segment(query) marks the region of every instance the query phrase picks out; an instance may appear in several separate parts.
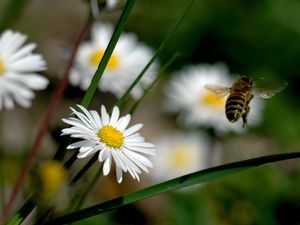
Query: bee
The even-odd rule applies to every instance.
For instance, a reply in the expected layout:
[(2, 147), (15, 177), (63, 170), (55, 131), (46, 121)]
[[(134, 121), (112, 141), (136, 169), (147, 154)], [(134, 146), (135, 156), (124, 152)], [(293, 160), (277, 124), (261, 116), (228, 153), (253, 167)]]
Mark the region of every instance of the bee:
[(275, 83), (271, 83), (267, 85), (261, 87), (257, 87), (253, 84), (253, 80), (245, 76), (239, 76), (239, 79), (234, 82), (231, 87), (224, 87), (219, 85), (213, 84), (206, 84), (205, 88), (217, 94), (218, 96), (223, 97), (229, 95), (226, 101), (225, 108), (225, 113), (228, 120), (232, 123), (236, 122), (238, 120), (242, 117), (243, 123), (243, 127), (245, 128), (248, 126), (247, 121), (247, 116), (250, 111), (249, 102), (253, 99), (254, 95), (262, 98), (266, 99), (270, 98), (282, 90), (287, 86), (287, 82), (284, 81)]

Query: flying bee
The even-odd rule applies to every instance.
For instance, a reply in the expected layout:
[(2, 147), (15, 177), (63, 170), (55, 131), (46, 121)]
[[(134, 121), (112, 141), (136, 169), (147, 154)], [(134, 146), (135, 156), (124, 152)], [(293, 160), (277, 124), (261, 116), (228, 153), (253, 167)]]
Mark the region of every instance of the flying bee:
[(247, 117), (250, 110), (249, 103), (253, 99), (254, 95), (260, 97), (264, 99), (270, 98), (282, 90), (287, 86), (287, 82), (284, 81), (275, 83), (271, 83), (267, 85), (261, 87), (257, 87), (253, 84), (253, 80), (245, 76), (239, 76), (239, 79), (234, 82), (231, 87), (224, 87), (219, 85), (213, 84), (206, 84), (205, 88), (217, 94), (218, 96), (223, 97), (229, 95), (226, 101), (225, 110), (226, 116), (229, 121), (233, 123), (237, 121), (241, 116), (243, 121), (243, 128), (247, 127)]

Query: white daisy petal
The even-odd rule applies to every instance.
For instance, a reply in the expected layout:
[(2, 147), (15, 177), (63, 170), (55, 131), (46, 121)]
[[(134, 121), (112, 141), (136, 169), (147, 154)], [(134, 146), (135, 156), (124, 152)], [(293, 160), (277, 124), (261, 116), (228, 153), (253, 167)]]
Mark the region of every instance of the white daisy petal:
[(36, 48), (36, 44), (33, 43), (29, 44), (24, 44), (27, 38), (27, 36), (20, 33), (9, 30), (5, 30), (0, 36), (0, 100), (0, 110), (4, 108), (13, 110), (15, 102), (23, 107), (30, 107), (32, 99), (35, 97), (33, 90), (42, 90), (46, 88), (49, 82), (47, 79), (35, 73), (46, 69), (46, 63), (41, 55), (32, 53), (32, 51)]
[(120, 112), (118, 107), (114, 107), (112, 111), (112, 113), (109, 124), (115, 127), (117, 122), (119, 118)]
[(118, 127), (120, 131), (124, 131), (128, 125), (131, 119), (131, 117), (128, 113), (128, 115), (121, 117), (118, 122), (117, 127)]
[(126, 137), (131, 135), (132, 134), (136, 132), (142, 128), (143, 124), (137, 124), (129, 128), (124, 131), (124, 136), (126, 136)]
[(133, 151), (138, 152), (149, 155), (155, 156), (156, 154), (155, 148), (144, 148), (140, 147), (130, 146), (125, 145), (124, 147)]
[(101, 114), (102, 122), (103, 126), (104, 126), (108, 124), (109, 124), (109, 120), (110, 118), (104, 106), (101, 106)]
[(29, 54), (35, 49), (37, 45), (33, 43), (26, 45), (19, 49), (19, 51), (14, 54), (10, 59), (10, 61), (13, 61), (18, 60), (18, 59), (23, 57)]
[(120, 167), (116, 167), (116, 172), (117, 182), (120, 183), (121, 183), (123, 179), (123, 175), (122, 170)]
[(111, 157), (108, 157), (105, 161), (103, 167), (103, 173), (105, 176), (109, 174), (111, 166)]

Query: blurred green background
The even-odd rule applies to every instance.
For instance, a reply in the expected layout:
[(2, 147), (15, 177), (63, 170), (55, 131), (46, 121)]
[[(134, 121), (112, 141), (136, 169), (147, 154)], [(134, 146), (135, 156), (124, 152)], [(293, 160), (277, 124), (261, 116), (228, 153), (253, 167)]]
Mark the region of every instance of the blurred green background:
[[(275, 97), (267, 101), (263, 123), (257, 128), (253, 129), (242, 135), (232, 134), (217, 140), (219, 145), (223, 146), (221, 157), (215, 164), (248, 158), (267, 154), (294, 151), (300, 151), (300, 118), (299, 114), (300, 80), (300, 0), (198, 0), (194, 5), (183, 23), (176, 32), (159, 58), (162, 65), (177, 51), (181, 55), (169, 69), (167, 75), (171, 76), (172, 72), (190, 64), (224, 62), (232, 73), (264, 78), (268, 80), (286, 80), (289, 84), (287, 88)], [(300, 189), (299, 160), (290, 160), (236, 175), (187, 191), (171, 193), (142, 201), (132, 206), (125, 207), (117, 211), (94, 217), (74, 224), (140, 224), (179, 225), (183, 224), (220, 225), (300, 225)], [(64, 57), (74, 42), (88, 14), (88, 5), (86, 1), (74, 0), (53, 1), (49, 0), (28, 0), (18, 2), (23, 5), (19, 15), (10, 20), (10, 28), (27, 34), (30, 41), (39, 43), (37, 51), (43, 54), (48, 64), (47, 75), (52, 82), (46, 93), (38, 94), (33, 108), (29, 110), (19, 108), (12, 112), (2, 112), (1, 125), (2, 135), (0, 148), (4, 148), (5, 156), (1, 163), (11, 169), (6, 175), (7, 182), (12, 183), (16, 178), (29, 149), (38, 125), (57, 82), (65, 65)], [(188, 2), (180, 0), (138, 0), (128, 22), (126, 31), (136, 32), (141, 40), (156, 49), (164, 37), (181, 15)], [(78, 103), (83, 95), (80, 90), (69, 87), (65, 98), (51, 123), (51, 131), (44, 142), (41, 158), (51, 156), (57, 144), (52, 135), (57, 128), (62, 126), (60, 119), (68, 114), (68, 106)], [(109, 191), (104, 191), (106, 178), (91, 193), (87, 206), (141, 187), (126, 183), (121, 185), (109, 184)], [(157, 109), (161, 107), (160, 99), (162, 94), (160, 91), (149, 95), (137, 113), (137, 118), (142, 118), (146, 127), (151, 124), (152, 118), (143, 118), (143, 113), (151, 107)], [(101, 14), (101, 20), (116, 22), (122, 10), (118, 10), (111, 12), (106, 11)], [(0, 15), (6, 16), (6, 7), (11, 1), (7, 0), (0, 3)], [(155, 127), (146, 132), (150, 140), (155, 129), (164, 129), (154, 122)], [(93, 105), (99, 105), (99, 94)], [(113, 97), (108, 95), (106, 101), (114, 101)]]

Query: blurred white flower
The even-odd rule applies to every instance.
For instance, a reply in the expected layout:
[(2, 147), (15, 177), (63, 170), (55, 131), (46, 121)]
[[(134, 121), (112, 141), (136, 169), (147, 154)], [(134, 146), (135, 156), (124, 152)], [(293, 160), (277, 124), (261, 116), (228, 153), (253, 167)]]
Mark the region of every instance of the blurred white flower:
[[(136, 35), (132, 33), (123, 33), (120, 37), (118, 42), (104, 72), (99, 84), (99, 89), (104, 92), (110, 92), (119, 97), (124, 93), (151, 58), (153, 54), (152, 50), (142, 43), (138, 43)], [(109, 42), (113, 32), (113, 26), (106, 24), (95, 23), (92, 27), (91, 34), (91, 41), (82, 43), (78, 51), (75, 62), (75, 65), (71, 71), (70, 78), (70, 83), (75, 86), (79, 85), (81, 89), (86, 90), (88, 87)], [(130, 94), (135, 98), (137, 98), (141, 96), (145, 87), (149, 85), (154, 78), (157, 72), (158, 64), (154, 62), (151, 67), (146, 72), (141, 80), (136, 86)]]
[(9, 30), (5, 30), (0, 37), (0, 110), (4, 108), (9, 109), (14, 109), (15, 102), (24, 107), (30, 107), (32, 99), (35, 97), (33, 90), (41, 90), (46, 88), (48, 84), (48, 80), (35, 72), (41, 71), (46, 69), (46, 64), (41, 55), (31, 53), (36, 48), (36, 44), (32, 43), (24, 45), (27, 38), (27, 36), (20, 33)]
[(148, 167), (152, 167), (152, 163), (142, 154), (149, 155), (155, 155), (155, 146), (145, 141), (138, 131), (142, 128), (142, 124), (137, 124), (129, 128), (127, 128), (131, 118), (129, 114), (120, 118), (120, 112), (118, 107), (114, 107), (111, 116), (107, 112), (104, 106), (101, 106), (101, 116), (94, 110), (89, 111), (82, 106), (78, 105), (79, 110), (71, 109), (76, 116), (67, 119), (63, 119), (63, 121), (72, 126), (62, 130), (62, 135), (70, 135), (71, 137), (83, 139), (83, 140), (71, 144), (66, 148), (71, 149), (79, 148), (78, 158), (84, 158), (93, 154), (99, 151), (98, 159), (100, 162), (104, 162), (103, 169), (103, 174), (106, 175), (110, 172), (112, 161), (114, 161), (116, 166), (116, 171), (117, 181), (121, 184), (123, 177), (122, 171), (129, 172), (133, 178), (139, 180), (139, 174), (141, 174), (141, 169), (148, 172)]
[(155, 169), (151, 174), (153, 178), (159, 181), (162, 181), (180, 176), (200, 170), (206, 168), (208, 165), (208, 155), (210, 147), (209, 148), (210, 143), (207, 136), (202, 133), (182, 133), (178, 132), (161, 137), (160, 139), (154, 142), (157, 149), (157, 154), (153, 161)]
[[(215, 129), (218, 134), (223, 134), (229, 131), (241, 132), (246, 130), (242, 126), (242, 121), (240, 120), (235, 123), (231, 123), (226, 119), (225, 110), (226, 97), (221, 98), (214, 93), (208, 90), (203, 86), (209, 83), (227, 87), (231, 87), (233, 80), (225, 66), (221, 64), (210, 65), (206, 64), (200, 64), (186, 67), (181, 71), (176, 73), (166, 88), (167, 101), (165, 102), (166, 110), (170, 112), (180, 112), (179, 117), (180, 122), (187, 126), (198, 126), (211, 127)], [(250, 127), (257, 125), (261, 120), (262, 101), (256, 98), (254, 98), (250, 103), (250, 112), (248, 116), (248, 123)]]
[(119, 2), (119, 0), (107, 0), (106, 3), (106, 5), (108, 9), (112, 9), (116, 7), (117, 7), (117, 6)]

